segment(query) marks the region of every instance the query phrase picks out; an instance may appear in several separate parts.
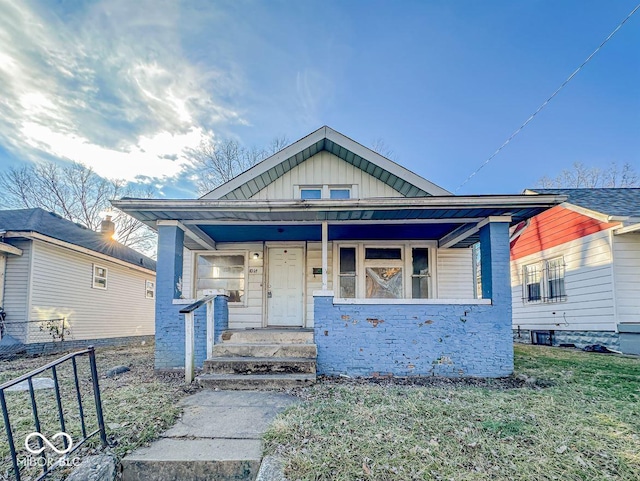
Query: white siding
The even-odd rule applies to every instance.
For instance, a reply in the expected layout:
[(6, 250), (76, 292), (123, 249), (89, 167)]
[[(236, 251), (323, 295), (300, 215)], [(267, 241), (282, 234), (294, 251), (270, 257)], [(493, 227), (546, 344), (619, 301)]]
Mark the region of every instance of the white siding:
[(472, 249), (468, 248), (464, 249), (450, 249), (438, 249), (436, 254), (437, 256), (437, 268), (436, 272), (437, 280), (437, 298), (446, 299), (474, 299), (474, 284), (472, 254)]
[[(145, 298), (145, 280), (155, 281), (155, 275), (148, 274), (85, 254), (42, 242), (36, 241), (33, 245), (33, 272), (30, 313), (30, 320), (44, 320), (64, 317), (69, 324), (72, 340), (149, 335), (154, 334), (154, 322), (155, 300)], [(108, 268), (107, 290), (92, 288), (93, 263)], [(33, 331), (28, 342), (43, 342), (42, 334)]]
[(195, 295), (195, 291), (193, 290), (194, 274), (195, 276), (194, 266), (195, 252), (184, 247), (183, 254), (183, 264), (182, 287), (182, 294), (184, 298), (193, 298)]
[(614, 256), (615, 292), (617, 304), (617, 317), (619, 323), (636, 322), (640, 322), (640, 233), (630, 233), (626, 234), (613, 236)]
[(7, 333), (24, 342), (24, 333), (25, 329), (24, 325), (11, 324), (17, 322), (25, 322), (27, 319), (27, 310), (29, 291), (30, 266), (32, 251), (32, 243), (28, 240), (21, 241), (11, 240), (11, 244), (23, 250), (22, 256), (7, 255), (6, 262), (6, 269), (4, 293), (4, 309), (6, 313)]
[[(513, 326), (524, 329), (561, 330), (605, 330), (615, 331), (615, 317), (613, 297), (612, 260), (609, 230), (592, 234), (534, 254), (529, 255), (511, 262), (511, 273), (513, 312)], [(559, 302), (542, 302), (528, 303), (523, 300), (523, 266), (540, 262), (540, 268), (544, 267), (542, 261), (552, 259), (562, 255), (566, 266), (565, 281), (566, 300)]]
[(252, 199), (294, 199), (294, 185), (320, 185), (324, 184), (341, 185), (357, 185), (358, 193), (357, 198), (386, 197), (403, 197), (400, 193), (371, 175), (328, 152), (322, 151), (311, 157), (282, 176), (254, 195)]

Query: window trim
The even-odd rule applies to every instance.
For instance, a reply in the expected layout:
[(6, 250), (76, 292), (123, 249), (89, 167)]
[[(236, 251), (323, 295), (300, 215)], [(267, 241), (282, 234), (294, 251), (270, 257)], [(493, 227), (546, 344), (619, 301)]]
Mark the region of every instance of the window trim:
[[(92, 289), (107, 290), (108, 288), (108, 282), (109, 284), (108, 277), (109, 270), (107, 267), (93, 263), (92, 266)], [(104, 286), (96, 285), (96, 279), (104, 279)], [(97, 269), (103, 269), (106, 275), (102, 276), (97, 275)]]
[(244, 265), (245, 295), (242, 302), (229, 302), (227, 306), (235, 308), (241, 308), (248, 307), (248, 299), (249, 285), (248, 281), (249, 275), (249, 249), (242, 249), (226, 250), (222, 249), (220, 250), (206, 250), (192, 251), (193, 260), (192, 273), (192, 282), (191, 293), (194, 299), (197, 299), (198, 259), (201, 256), (208, 256), (212, 255), (221, 256), (244, 256)]
[[(156, 282), (155, 280), (145, 279), (145, 298), (148, 299), (155, 299), (156, 295)], [(149, 288), (149, 284), (151, 284), (152, 288)], [(151, 295), (148, 294), (151, 292)]]

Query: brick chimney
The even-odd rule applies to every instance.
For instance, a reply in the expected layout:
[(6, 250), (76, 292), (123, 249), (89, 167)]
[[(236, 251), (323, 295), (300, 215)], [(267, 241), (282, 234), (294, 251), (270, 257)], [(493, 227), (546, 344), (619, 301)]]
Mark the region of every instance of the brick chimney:
[(113, 240), (113, 236), (115, 232), (115, 223), (111, 220), (111, 216), (107, 215), (105, 219), (101, 223), (100, 232), (105, 240), (109, 240), (109, 241)]

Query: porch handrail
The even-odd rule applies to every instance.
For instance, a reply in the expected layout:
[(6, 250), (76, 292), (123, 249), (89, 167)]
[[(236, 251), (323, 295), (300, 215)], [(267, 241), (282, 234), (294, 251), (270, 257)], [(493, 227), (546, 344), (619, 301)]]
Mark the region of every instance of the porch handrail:
[(186, 314), (191, 313), (206, 303), (210, 301), (220, 294), (213, 294), (205, 296), (193, 303), (184, 308), (179, 311), (180, 314)]
[(194, 302), (181, 309), (179, 313), (185, 315), (185, 381), (188, 385), (193, 381), (195, 372), (195, 335), (194, 312), (199, 308), (206, 304), (206, 355), (208, 356), (212, 354), (215, 336), (214, 317), (214, 305), (213, 300), (220, 295), (226, 295), (226, 291), (220, 290), (206, 295)]

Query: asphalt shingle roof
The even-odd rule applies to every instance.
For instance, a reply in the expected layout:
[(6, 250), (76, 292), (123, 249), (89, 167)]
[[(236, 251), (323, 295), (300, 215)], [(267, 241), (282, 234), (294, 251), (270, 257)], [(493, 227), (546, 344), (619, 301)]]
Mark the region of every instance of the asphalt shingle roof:
[(82, 247), (102, 254), (107, 255), (128, 263), (156, 271), (156, 261), (138, 252), (115, 241), (106, 241), (101, 234), (62, 218), (55, 214), (39, 208), (34, 209), (0, 210), (0, 231), (29, 232), (35, 232), (62, 241)]
[(568, 198), (566, 202), (607, 215), (613, 216), (634, 217), (640, 217), (640, 188), (583, 188), (579, 189), (528, 189), (531, 191), (541, 194), (549, 194), (566, 195)]

